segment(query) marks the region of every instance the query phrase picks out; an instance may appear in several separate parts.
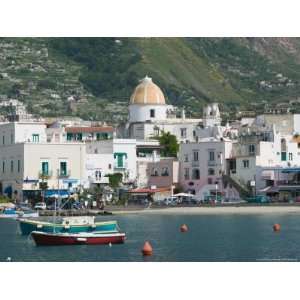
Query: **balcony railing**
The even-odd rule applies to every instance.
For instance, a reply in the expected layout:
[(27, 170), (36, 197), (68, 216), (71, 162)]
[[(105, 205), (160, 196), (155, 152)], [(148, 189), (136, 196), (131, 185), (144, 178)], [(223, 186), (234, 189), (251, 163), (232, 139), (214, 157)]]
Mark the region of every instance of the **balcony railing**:
[(300, 181), (283, 180), (282, 180), (278, 181), (276, 181), (277, 185), (280, 186), (300, 186)]
[(51, 171), (46, 172), (44, 171), (40, 171), (39, 174), (39, 179), (43, 179), (46, 180), (52, 177), (53, 172)]
[(71, 176), (71, 170), (59, 170), (58, 175), (59, 178), (67, 178)]
[(216, 166), (217, 164), (218, 163), (214, 160), (212, 161), (208, 161), (208, 166)]
[(126, 161), (125, 164), (124, 162), (122, 166), (121, 164), (121, 166), (116, 163), (114, 163), (114, 168), (117, 169), (127, 169), (128, 168), (128, 164)]

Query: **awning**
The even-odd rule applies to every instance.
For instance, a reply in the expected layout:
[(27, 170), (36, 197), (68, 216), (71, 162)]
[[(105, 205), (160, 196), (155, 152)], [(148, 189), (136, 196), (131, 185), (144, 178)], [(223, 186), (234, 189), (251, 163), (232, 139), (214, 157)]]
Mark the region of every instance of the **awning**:
[(278, 187), (272, 186), (268, 186), (260, 190), (259, 191), (259, 192), (264, 193), (278, 193), (279, 191)]
[(300, 173), (300, 168), (285, 168), (287, 169), (283, 169), (282, 172), (283, 173)]
[(48, 198), (50, 197), (61, 198), (65, 198), (69, 197), (69, 191), (65, 190), (46, 190), (44, 194), (44, 197)]
[(64, 184), (68, 183), (66, 184), (71, 183), (77, 183), (78, 181), (78, 179), (64, 179), (63, 182)]
[(193, 197), (194, 195), (187, 193), (177, 193), (179, 194), (175, 194), (172, 196), (181, 197)]

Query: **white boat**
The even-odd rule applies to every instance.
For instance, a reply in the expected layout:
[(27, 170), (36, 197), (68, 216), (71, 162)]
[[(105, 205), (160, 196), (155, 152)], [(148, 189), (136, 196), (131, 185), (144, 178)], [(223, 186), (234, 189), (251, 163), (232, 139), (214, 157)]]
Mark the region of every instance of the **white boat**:
[(15, 208), (11, 207), (5, 207), (0, 214), (0, 218), (7, 218), (16, 219), (20, 217), (27, 218), (39, 217), (39, 213), (37, 211), (27, 210), (16, 210)]

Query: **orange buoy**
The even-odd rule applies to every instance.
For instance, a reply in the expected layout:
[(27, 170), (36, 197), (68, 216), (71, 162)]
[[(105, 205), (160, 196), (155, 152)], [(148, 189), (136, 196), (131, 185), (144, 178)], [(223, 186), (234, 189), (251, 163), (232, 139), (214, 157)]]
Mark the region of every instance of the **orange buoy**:
[(142, 249), (142, 254), (145, 256), (151, 256), (153, 252), (153, 249), (151, 245), (147, 240), (144, 244), (143, 248)]
[(273, 225), (273, 230), (276, 232), (280, 231), (281, 227), (279, 223), (278, 225), (277, 223)]
[(188, 226), (186, 224), (182, 224), (184, 225), (181, 225), (180, 230), (182, 232), (187, 232), (188, 230)]

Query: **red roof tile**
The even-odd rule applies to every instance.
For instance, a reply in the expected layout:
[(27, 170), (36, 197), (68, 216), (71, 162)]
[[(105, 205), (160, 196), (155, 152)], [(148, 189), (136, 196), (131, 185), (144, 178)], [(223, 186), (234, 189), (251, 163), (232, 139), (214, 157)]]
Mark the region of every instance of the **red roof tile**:
[(153, 193), (160, 192), (169, 191), (172, 189), (169, 187), (163, 187), (159, 188), (152, 189), (148, 188), (139, 188), (133, 189), (128, 192), (132, 193)]
[(104, 132), (113, 132), (114, 130), (114, 128), (110, 126), (105, 126), (107, 127), (66, 127), (65, 130), (68, 133), (83, 133), (81, 132), (87, 133)]

